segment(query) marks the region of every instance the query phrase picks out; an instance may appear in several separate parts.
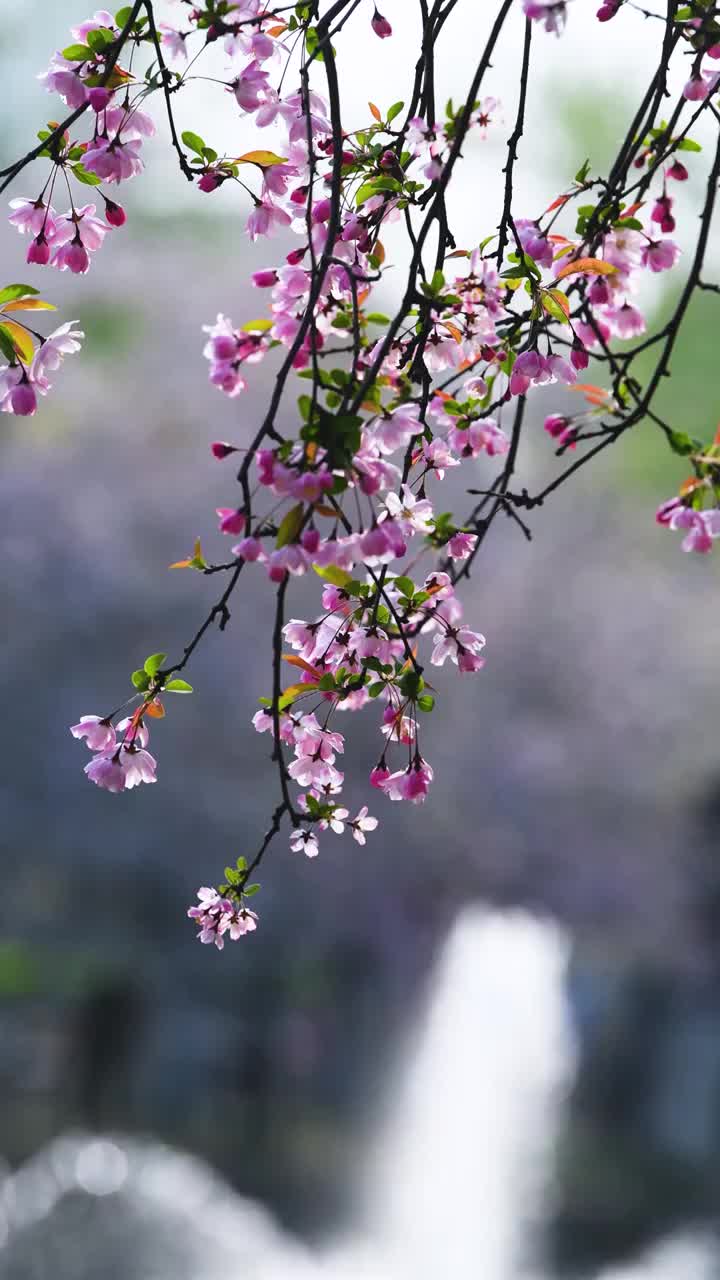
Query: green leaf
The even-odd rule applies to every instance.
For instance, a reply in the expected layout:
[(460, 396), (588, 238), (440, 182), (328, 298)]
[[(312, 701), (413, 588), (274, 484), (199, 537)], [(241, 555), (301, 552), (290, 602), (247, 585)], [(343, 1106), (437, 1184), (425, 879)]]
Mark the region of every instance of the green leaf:
[(0, 305), (27, 296), (38, 296), (39, 290), (31, 286), (23, 284), (11, 284), (4, 287), (0, 292)]
[(225, 868), (224, 873), (225, 879), (229, 886), (240, 884), (241, 877), (240, 872), (229, 866)]
[(204, 141), (199, 135), (191, 131), (184, 131), (181, 136), (183, 143), (202, 158), (206, 145)]
[(334, 690), (336, 686), (335, 678), (332, 673), (325, 673), (318, 682), (316, 687), (321, 691), (326, 692), (330, 692)]
[(397, 101), (389, 109), (387, 113), (387, 122), (390, 123), (400, 114), (404, 107), (404, 101)]
[(372, 312), (365, 317), (367, 322), (369, 323), (385, 325), (390, 323), (390, 318), (381, 313)]
[(123, 7), (115, 13), (115, 21), (119, 29), (125, 28), (124, 27), (130, 18), (132, 13), (132, 6), (128, 5)]
[(103, 51), (107, 46), (113, 42), (114, 38), (113, 32), (107, 28), (100, 28), (88, 32), (86, 39), (89, 47), (95, 52), (99, 53)]
[(304, 515), (304, 507), (303, 503), (299, 503), (288, 511), (282, 521), (278, 529), (277, 539), (276, 544), (277, 548), (281, 548), (296, 540), (302, 526)]
[(14, 345), (0, 324), (0, 349), (7, 360), (14, 364), (16, 363), (17, 355)]
[(101, 184), (102, 180), (99, 176), (85, 169), (81, 162), (71, 166), (73, 174), (77, 180), (83, 184), (93, 186), (97, 186)]
[(76, 43), (68, 46), (62, 50), (62, 55), (66, 60), (76, 62), (82, 62), (93, 58), (93, 50), (86, 45)]
[(163, 653), (157, 653), (148, 657), (144, 663), (144, 670), (148, 676), (152, 677), (158, 672), (167, 658), (167, 654)]
[(676, 149), (681, 151), (698, 152), (702, 152), (702, 146), (691, 138), (682, 138), (677, 144)]
[(586, 182), (588, 176), (590, 171), (590, 160), (588, 158), (575, 175), (575, 182), (582, 184)]
[(144, 692), (149, 688), (150, 683), (150, 679), (144, 670), (138, 669), (131, 674), (131, 681), (134, 687), (139, 691)]
[(417, 700), (417, 706), (420, 711), (427, 713), (431, 712), (433, 709), (435, 704), (435, 700), (433, 696), (428, 694), (422, 694)]
[(316, 574), (324, 580), (340, 588), (345, 588), (352, 580), (351, 574), (335, 565), (330, 565), (323, 567), (313, 564), (313, 568)]
[(412, 579), (406, 576), (402, 576), (394, 579), (394, 586), (405, 596), (412, 597), (415, 589)]
[(241, 872), (247, 869), (248, 865), (247, 859), (243, 856), (238, 856), (236, 863), (237, 869)]
[(254, 883), (247, 886), (243, 889), (243, 895), (246, 897), (254, 896), (260, 889), (261, 887), (260, 883)]
[(189, 694), (193, 692), (193, 688), (185, 679), (176, 678), (169, 681), (165, 686), (165, 691), (184, 694)]
[(699, 442), (695, 441), (689, 434), (680, 431), (670, 430), (667, 437), (671, 448), (675, 453), (682, 456), (686, 456), (695, 452), (700, 448)]

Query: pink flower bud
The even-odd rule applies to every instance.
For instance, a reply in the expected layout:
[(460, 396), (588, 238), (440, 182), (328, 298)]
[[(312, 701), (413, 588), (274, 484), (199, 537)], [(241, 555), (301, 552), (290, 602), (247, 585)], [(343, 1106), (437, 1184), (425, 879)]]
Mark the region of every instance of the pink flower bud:
[(313, 222), (327, 222), (330, 217), (332, 205), (330, 199), (325, 198), (315, 203), (313, 207), (312, 212), (312, 218)]
[(223, 460), (233, 453), (237, 451), (236, 447), (228, 443), (216, 441), (211, 444), (211, 451), (214, 457), (219, 460)]
[(127, 220), (127, 216), (123, 207), (115, 202), (106, 198), (105, 203), (105, 214), (107, 222), (112, 226), (117, 228), (123, 226)]
[(310, 555), (314, 555), (317, 551), (320, 541), (320, 535), (317, 529), (309, 528), (303, 531), (301, 540), (302, 546)]
[(388, 20), (375, 9), (371, 24), (373, 30), (378, 37), (382, 39), (392, 35), (392, 27)]
[(50, 249), (44, 235), (41, 232), (36, 239), (32, 240), (29, 246), (27, 254), (27, 262), (39, 265), (47, 265), (50, 255)]
[(242, 533), (245, 526), (246, 520), (245, 513), (241, 510), (220, 508), (215, 510), (220, 520), (219, 528), (222, 533), (236, 535)]
[(63, 259), (69, 270), (74, 274), (83, 274), (89, 269), (89, 256), (83, 244), (79, 240), (70, 243), (64, 248)]
[(10, 401), (13, 413), (20, 416), (31, 416), (35, 413), (37, 405), (37, 401), (35, 392), (33, 388), (26, 380), (16, 385), (11, 392), (10, 397)]
[(668, 170), (666, 176), (677, 181), (684, 181), (688, 179), (688, 171), (684, 164), (678, 160), (675, 160)]
[(687, 100), (694, 101), (699, 101), (703, 100), (708, 96), (709, 88), (708, 83), (701, 77), (692, 77), (685, 85), (682, 91), (683, 95)]
[(378, 764), (371, 772), (369, 780), (371, 785), (378, 789), (382, 789), (385, 782), (390, 775), (390, 771), (385, 764)]
[(586, 369), (589, 363), (589, 354), (583, 346), (578, 345), (572, 348), (570, 356), (570, 360), (573, 366), (577, 370), (582, 370)]
[(276, 271), (271, 269), (256, 271), (252, 275), (252, 283), (259, 288), (265, 288), (272, 287), (278, 283), (278, 276)]
[(298, 265), (303, 259), (307, 251), (306, 248), (299, 248), (289, 252), (286, 257), (286, 260), (289, 265)]
[(232, 549), (234, 554), (240, 558), (248, 562), (254, 562), (259, 558), (262, 552), (262, 545), (259, 539), (252, 537), (247, 537)]
[(198, 179), (198, 186), (200, 190), (206, 193), (212, 192), (221, 185), (222, 179), (216, 172), (206, 172)]
[(107, 106), (111, 99), (111, 92), (105, 87), (98, 86), (89, 90), (88, 97), (89, 104), (94, 112), (98, 113), (104, 110)]

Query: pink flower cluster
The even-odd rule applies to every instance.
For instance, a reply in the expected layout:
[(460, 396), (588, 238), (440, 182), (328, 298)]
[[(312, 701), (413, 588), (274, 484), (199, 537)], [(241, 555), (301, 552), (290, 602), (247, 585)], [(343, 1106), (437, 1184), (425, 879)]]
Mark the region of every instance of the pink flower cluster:
[(80, 722), (71, 727), (71, 734), (78, 739), (85, 739), (88, 747), (95, 753), (92, 760), (85, 766), (84, 772), (90, 780), (102, 789), (117, 793), (132, 789), (142, 783), (154, 783), (156, 779), (156, 760), (146, 749), (150, 734), (143, 722), (136, 717), (126, 718), (114, 726), (110, 720), (93, 715), (81, 716)]
[(257, 928), (258, 915), (240, 902), (221, 897), (216, 889), (208, 887), (202, 887), (197, 891), (198, 905), (190, 907), (187, 912), (188, 917), (196, 921), (200, 928), (197, 936), (202, 944), (214, 944), (219, 951), (223, 949), (226, 936), (235, 941), (253, 931)]
[(0, 365), (0, 411), (22, 416), (32, 416), (36, 411), (38, 394), (45, 395), (52, 388), (48, 375), (58, 370), (65, 356), (79, 351), (85, 333), (73, 327), (76, 322), (65, 322), (41, 341), (31, 361), (26, 364), (17, 353), (14, 361), (8, 365)]
[(656, 513), (656, 522), (673, 530), (682, 530), (685, 534), (681, 545), (684, 552), (709, 553), (712, 549), (714, 540), (720, 536), (720, 508), (696, 509), (676, 497), (661, 504)]

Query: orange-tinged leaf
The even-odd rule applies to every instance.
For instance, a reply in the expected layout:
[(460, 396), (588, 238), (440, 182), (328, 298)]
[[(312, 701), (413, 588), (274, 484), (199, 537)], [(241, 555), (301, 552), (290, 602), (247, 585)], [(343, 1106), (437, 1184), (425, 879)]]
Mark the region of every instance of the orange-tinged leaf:
[(361, 306), (365, 301), (369, 295), (370, 291), (369, 287), (367, 286), (358, 291), (358, 305)]
[(679, 490), (679, 494), (681, 497), (685, 497), (692, 493), (697, 488), (702, 486), (704, 482), (698, 479), (694, 476), (691, 476), (682, 483)]
[(279, 709), (282, 710), (291, 705), (296, 699), (304, 694), (315, 692), (315, 687), (307, 683), (299, 683), (290, 686), (284, 690), (279, 701)]
[(637, 212), (643, 207), (645, 201), (638, 201), (622, 212), (622, 218), (634, 217)]
[(330, 507), (320, 504), (316, 504), (314, 508), (315, 513), (323, 516), (332, 518), (337, 516), (337, 511)]
[(363, 401), (361, 404), (361, 408), (368, 412), (377, 413), (377, 406), (373, 402), (369, 401)]
[(35, 297), (29, 298), (19, 298), (13, 301), (7, 302), (0, 307), (0, 312), (4, 312), (22, 310), (56, 310), (55, 305)]
[(382, 119), (381, 113), (379, 109), (373, 102), (369, 102), (368, 105), (371, 113), (373, 117), (376, 121), (380, 122)]
[(575, 383), (568, 390), (580, 392), (584, 394), (587, 402), (592, 405), (599, 407), (610, 407), (612, 404), (612, 397), (610, 393), (602, 388), (589, 384), (583, 384)]
[(561, 279), (573, 274), (582, 273), (596, 275), (609, 275), (617, 273), (617, 269), (613, 264), (594, 257), (584, 257), (569, 262), (557, 273), (557, 279)]
[(267, 34), (274, 38), (276, 38), (283, 34), (287, 29), (287, 23), (282, 22), (272, 27), (267, 29)]
[(34, 344), (31, 336), (23, 327), (11, 320), (4, 320), (0, 327), (12, 343), (18, 355), (25, 364), (29, 364), (32, 360), (34, 353)]
[(182, 569), (191, 567), (193, 561), (189, 558), (173, 563), (168, 566), (169, 569)]
[(544, 212), (549, 213), (563, 206), (569, 198), (569, 194), (564, 194), (557, 197), (547, 208)]
[(153, 701), (146, 705), (145, 714), (152, 718), (163, 718), (166, 714), (165, 709), (162, 703), (159, 699), (154, 699)]
[(548, 240), (555, 244), (562, 245), (570, 245), (573, 243), (566, 237), (562, 235), (553, 233), (547, 236)]
[(444, 326), (454, 339), (457, 344), (461, 344), (463, 340), (463, 336), (461, 331), (455, 324), (445, 321)]
[(283, 660), (289, 664), (304, 670), (310, 674), (316, 679), (320, 679), (320, 673), (317, 669), (304, 659), (299, 656), (291, 654), (282, 654)]
[(448, 259), (457, 258), (470, 258), (470, 251), (463, 249), (457, 249), (447, 254), (446, 256)]
[(377, 259), (378, 263), (382, 264), (385, 260), (386, 255), (384, 246), (380, 240), (377, 240), (372, 250), (372, 256)]
[(247, 163), (254, 164), (263, 169), (276, 165), (285, 163), (286, 159), (269, 150), (260, 149), (250, 151), (236, 158), (232, 163)]

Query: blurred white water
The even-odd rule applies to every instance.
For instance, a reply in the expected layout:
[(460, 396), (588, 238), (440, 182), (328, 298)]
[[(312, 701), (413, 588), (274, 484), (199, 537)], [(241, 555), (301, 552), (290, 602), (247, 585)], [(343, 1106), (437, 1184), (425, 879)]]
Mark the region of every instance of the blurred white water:
[[(552, 1150), (562, 1114), (563, 1095), (572, 1080), (574, 1051), (564, 987), (567, 942), (557, 928), (520, 914), (499, 915), (473, 909), (459, 919), (442, 955), (419, 1026), (402, 1052), (403, 1065), (385, 1103), (387, 1113), (357, 1189), (357, 1225), (353, 1234), (314, 1252), (282, 1233), (265, 1210), (238, 1197), (202, 1162), (158, 1145), (119, 1138), (64, 1137), (6, 1179), (0, 1188), (0, 1275), (6, 1280), (91, 1280), (263, 1280), (424, 1280), (442, 1275), (455, 1280), (536, 1280), (544, 1272), (538, 1230), (552, 1205)], [(677, 1239), (657, 1248), (634, 1265), (606, 1272), (600, 1280), (708, 1280), (717, 1267), (712, 1248), (701, 1239)]]

